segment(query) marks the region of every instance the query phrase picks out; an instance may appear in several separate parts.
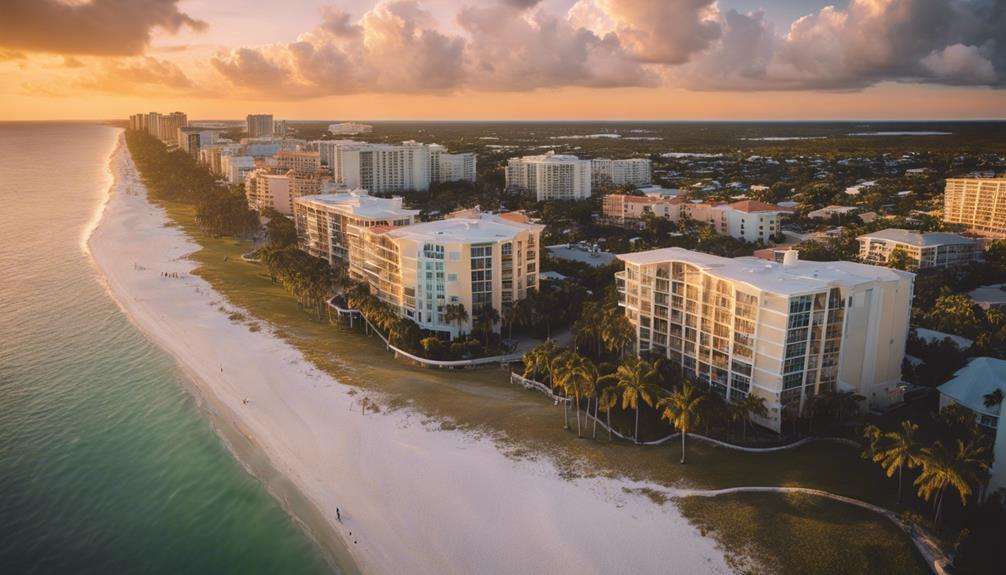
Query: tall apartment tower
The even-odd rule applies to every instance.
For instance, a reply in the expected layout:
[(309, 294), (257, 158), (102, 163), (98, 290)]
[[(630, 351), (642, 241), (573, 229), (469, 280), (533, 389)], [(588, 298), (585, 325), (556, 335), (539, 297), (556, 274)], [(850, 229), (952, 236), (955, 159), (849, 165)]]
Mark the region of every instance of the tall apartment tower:
[(591, 194), (591, 160), (583, 160), (571, 155), (559, 155), (551, 152), (541, 155), (509, 158), (506, 169), (506, 188), (522, 190), (534, 194), (538, 201), (555, 200), (576, 200), (589, 198)]
[(943, 218), (944, 222), (965, 225), (969, 232), (988, 238), (1001, 239), (1006, 238), (1006, 177), (1001, 176), (993, 178), (952, 178), (947, 180), (945, 188)]
[(246, 117), (246, 132), (250, 138), (272, 136), (274, 133), (274, 126), (273, 115), (269, 114), (251, 114)]
[(627, 267), (615, 275), (620, 303), (636, 332), (637, 352), (666, 357), (682, 367), (683, 373), (708, 384), (712, 390), (732, 402), (753, 393), (765, 399), (769, 414), (759, 422), (779, 432), (783, 419), (800, 414), (814, 395), (834, 391), (851, 391), (864, 396), (871, 407), (882, 407), (900, 399), (901, 369), (909, 327), (915, 274), (888, 268), (844, 261), (828, 262), (799, 261), (795, 251), (787, 251), (781, 264), (750, 257), (729, 259), (676, 247), (619, 255)]

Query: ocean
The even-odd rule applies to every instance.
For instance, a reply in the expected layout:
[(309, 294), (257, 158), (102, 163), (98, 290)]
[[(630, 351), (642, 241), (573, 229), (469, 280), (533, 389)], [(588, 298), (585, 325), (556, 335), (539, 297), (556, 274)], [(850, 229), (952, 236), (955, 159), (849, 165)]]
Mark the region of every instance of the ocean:
[(334, 572), (321, 548), (305, 533), (264, 486), (237, 461), (214, 430), (173, 359), (143, 337), (109, 297), (84, 247), (87, 234), (96, 222), (111, 179), (106, 163), (120, 129), (85, 123), (0, 123), (0, 328), (0, 573), (264, 573), (309, 574)]

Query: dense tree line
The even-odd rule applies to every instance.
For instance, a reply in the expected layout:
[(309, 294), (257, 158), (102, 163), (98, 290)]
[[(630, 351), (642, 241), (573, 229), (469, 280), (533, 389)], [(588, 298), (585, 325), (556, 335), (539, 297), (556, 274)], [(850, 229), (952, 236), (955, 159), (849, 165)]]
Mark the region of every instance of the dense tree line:
[(128, 130), (126, 134), (126, 141), (132, 157), (153, 199), (184, 203), (196, 206), (196, 221), (204, 232), (214, 236), (245, 236), (255, 232), (259, 227), (258, 217), (248, 206), (240, 187), (232, 188), (221, 183), (204, 167), (198, 164), (190, 155), (179, 149), (170, 150), (164, 143), (144, 132)]

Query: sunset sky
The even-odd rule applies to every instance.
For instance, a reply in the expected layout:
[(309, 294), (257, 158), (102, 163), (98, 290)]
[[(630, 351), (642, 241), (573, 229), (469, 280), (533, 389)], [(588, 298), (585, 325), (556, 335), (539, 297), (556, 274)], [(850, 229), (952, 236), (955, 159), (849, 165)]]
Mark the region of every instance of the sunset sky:
[(1001, 0), (474, 0), (294, 0), (255, 2), (248, 0), (4, 0), (0, 22), (0, 120), (123, 118), (131, 112), (183, 110), (193, 119), (242, 118), (246, 113), (269, 112), (286, 119), (876, 119), (1006, 118), (1006, 3)]

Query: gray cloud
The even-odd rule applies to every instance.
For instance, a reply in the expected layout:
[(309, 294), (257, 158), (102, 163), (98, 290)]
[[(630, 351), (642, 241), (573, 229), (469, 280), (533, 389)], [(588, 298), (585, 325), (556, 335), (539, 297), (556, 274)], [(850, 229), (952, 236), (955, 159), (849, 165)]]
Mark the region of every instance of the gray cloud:
[(86, 3), (72, 3), (55, 0), (4, 0), (0, 22), (0, 46), (24, 50), (68, 54), (113, 55), (140, 55), (149, 43), (151, 30), (156, 27), (175, 33), (183, 27), (199, 30), (206, 28), (206, 23), (192, 18), (178, 9), (178, 0), (92, 0)]

